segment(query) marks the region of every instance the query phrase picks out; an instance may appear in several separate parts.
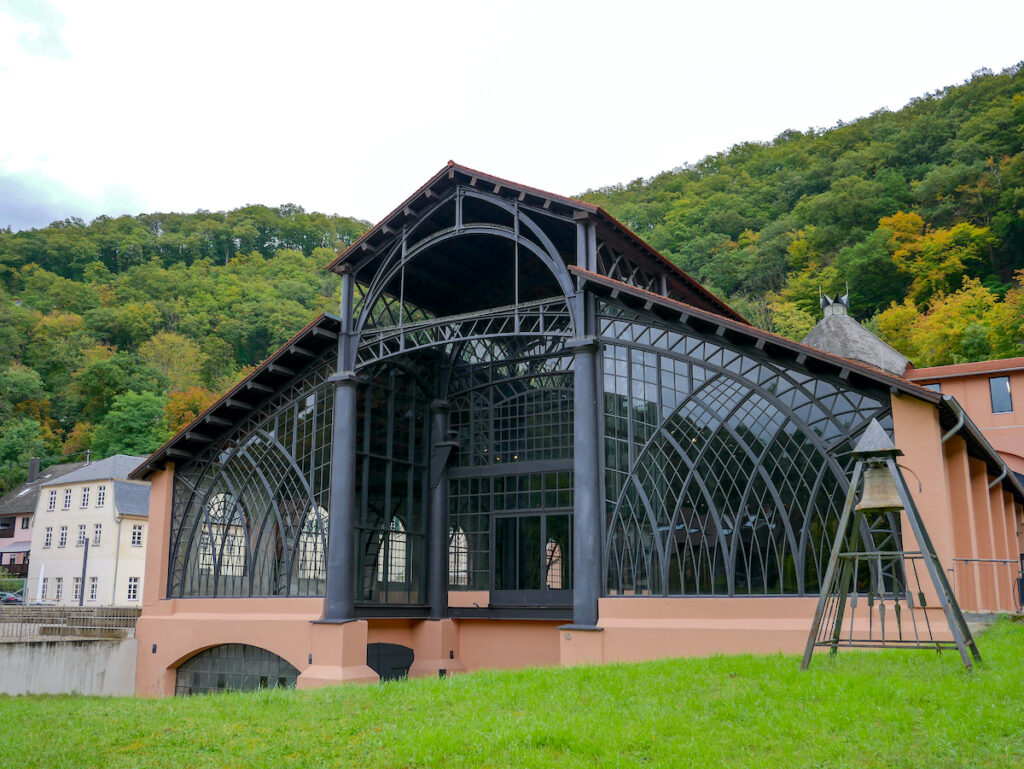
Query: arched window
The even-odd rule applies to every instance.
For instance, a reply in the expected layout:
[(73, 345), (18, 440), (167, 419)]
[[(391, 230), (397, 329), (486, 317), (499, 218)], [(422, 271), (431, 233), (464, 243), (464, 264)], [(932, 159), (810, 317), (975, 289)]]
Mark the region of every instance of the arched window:
[(468, 582), (468, 538), (461, 527), (454, 527), (449, 530), (448, 552), (449, 586), (466, 586)]
[(176, 672), (175, 694), (180, 696), (225, 690), (254, 690), (266, 688), (294, 687), (299, 671), (287, 661), (266, 649), (240, 644), (228, 644), (209, 648), (195, 655), (180, 665)]
[(377, 559), (377, 582), (403, 583), (407, 581), (407, 539), (405, 527), (398, 517), (394, 516), (385, 530), (379, 537), (379, 543)]
[(204, 507), (204, 521), (200, 536), (199, 551), (199, 568), (201, 572), (223, 576), (244, 576), (246, 557), (245, 536), (242, 516), (234, 499), (230, 494), (220, 493), (212, 496)]
[(328, 511), (320, 505), (309, 511), (303, 524), (298, 543), (298, 578), (320, 580), (326, 578), (326, 549), (328, 526)]
[(563, 589), (563, 559), (561, 546), (554, 538), (548, 538), (545, 548), (546, 580), (545, 584), (547, 589), (558, 590)]

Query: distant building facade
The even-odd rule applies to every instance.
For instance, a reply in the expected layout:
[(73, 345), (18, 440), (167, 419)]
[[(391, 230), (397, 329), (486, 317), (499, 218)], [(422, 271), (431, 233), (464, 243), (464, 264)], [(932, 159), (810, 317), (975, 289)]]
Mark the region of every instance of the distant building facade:
[(1020, 476), (1024, 476), (1024, 357), (984, 361), (908, 370), (905, 375), (907, 379), (943, 394), (954, 396), (1012, 471)]
[(145, 551), (148, 536), (149, 483), (127, 480), (128, 473), (144, 458), (124, 455), (115, 456), (89, 464), (40, 485), (31, 540), (31, 553), (26, 594), (26, 601), (53, 605), (136, 606), (141, 604)]
[(52, 465), (40, 472), (40, 459), (34, 458), (30, 461), (27, 481), (0, 498), (0, 566), (14, 576), (22, 577), (27, 576), (34, 517), (41, 485), (84, 466), (82, 462)]

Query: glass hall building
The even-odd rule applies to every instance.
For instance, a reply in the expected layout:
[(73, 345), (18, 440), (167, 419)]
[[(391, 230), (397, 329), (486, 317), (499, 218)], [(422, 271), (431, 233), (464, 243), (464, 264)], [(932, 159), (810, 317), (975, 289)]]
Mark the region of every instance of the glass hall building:
[[(922, 482), (918, 501), (942, 558), (952, 558), (985, 534), (996, 549), (1017, 558), (1023, 488), (947, 397), (882, 370), (806, 347), (755, 328), (600, 208), (449, 164), (327, 267), (343, 276), (340, 313), (318, 317), (133, 473), (153, 482), (143, 616), (139, 623), (138, 694), (153, 695), (284, 685), (307, 686), (494, 667), (638, 659), (719, 651), (802, 650), (853, 464), (850, 450), (872, 418), (891, 433)], [(972, 510), (964, 529), (961, 501)]]

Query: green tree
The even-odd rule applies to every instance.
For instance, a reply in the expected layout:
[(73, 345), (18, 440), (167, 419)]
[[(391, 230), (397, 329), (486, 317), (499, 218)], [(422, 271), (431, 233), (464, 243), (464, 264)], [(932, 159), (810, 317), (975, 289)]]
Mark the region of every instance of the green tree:
[(152, 453), (170, 437), (164, 413), (166, 399), (153, 393), (128, 391), (116, 397), (107, 413), (97, 426), (92, 439), (92, 448), (98, 458), (117, 454), (133, 454), (142, 455)]

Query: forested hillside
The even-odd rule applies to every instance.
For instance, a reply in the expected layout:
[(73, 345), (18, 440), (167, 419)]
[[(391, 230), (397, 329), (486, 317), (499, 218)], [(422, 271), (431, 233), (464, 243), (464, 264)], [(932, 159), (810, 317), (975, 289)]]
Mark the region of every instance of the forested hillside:
[(768, 143), (745, 143), (691, 165), (649, 179), (589, 192), (582, 197), (603, 206), (758, 325), (799, 340), (819, 319), (818, 290), (841, 293), (849, 282), (853, 313), (920, 366), (1024, 355), (1024, 295), (1019, 286), (1024, 260), (1024, 73), (1019, 65), (1000, 74), (979, 71), (967, 83), (918, 98), (898, 112), (885, 111), (827, 130), (787, 131)]
[(207, 406), (215, 397), (323, 310), (337, 311), (338, 278), (322, 267), (369, 226), (365, 221), (305, 212), (297, 206), (250, 206), (226, 213), (162, 214), (56, 222), (45, 228), (13, 233), (0, 230), (0, 493), (24, 480), (29, 456), (40, 455), (46, 463), (92, 448), (94, 459), (114, 453), (148, 453)]
[[(798, 339), (818, 321), (818, 286), (831, 294), (850, 286), (853, 313), (921, 366), (1024, 354), (1024, 72), (1018, 67), (1000, 74), (977, 72), (967, 83), (920, 97), (898, 112), (884, 111), (828, 130), (788, 131), (769, 142), (744, 144), (657, 177), (585, 193), (757, 324)], [(322, 269), (334, 252), (366, 231), (367, 222), (306, 212), (296, 206), (251, 206), (226, 213), (162, 214), (57, 222), (43, 229), (13, 233), (0, 230), (0, 492), (23, 480), (28, 457), (38, 453), (48, 462), (92, 448), (94, 455), (150, 451), (319, 312), (337, 307), (337, 278)]]

